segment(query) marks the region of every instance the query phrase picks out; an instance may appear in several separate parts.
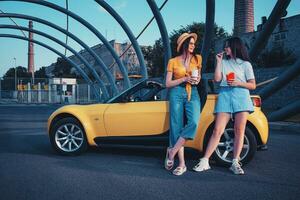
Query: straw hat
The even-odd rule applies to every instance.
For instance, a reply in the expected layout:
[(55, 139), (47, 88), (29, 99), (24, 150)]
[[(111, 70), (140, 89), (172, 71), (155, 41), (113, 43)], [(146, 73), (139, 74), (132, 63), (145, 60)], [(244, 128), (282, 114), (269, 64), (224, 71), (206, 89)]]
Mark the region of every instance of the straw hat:
[(180, 49), (181, 47), (181, 46), (185, 40), (191, 37), (193, 37), (196, 42), (197, 38), (197, 34), (195, 33), (183, 33), (182, 36), (181, 34), (177, 40), (177, 51), (178, 53)]

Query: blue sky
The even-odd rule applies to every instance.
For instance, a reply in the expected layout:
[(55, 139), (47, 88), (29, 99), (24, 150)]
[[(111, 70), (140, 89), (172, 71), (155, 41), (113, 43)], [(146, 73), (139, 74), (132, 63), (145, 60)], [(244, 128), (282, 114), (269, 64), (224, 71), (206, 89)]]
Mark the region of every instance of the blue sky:
[[(92, 0), (69, 0), (69, 10), (79, 15), (94, 26), (109, 40), (115, 39), (120, 42), (129, 41), (125, 33), (114, 19), (97, 4)], [(196, 22), (205, 22), (205, 0), (169, 0), (163, 9), (162, 14), (169, 33), (183, 26)], [(131, 29), (135, 36), (139, 33), (151, 18), (152, 14), (146, 0), (106, 0), (123, 18)], [(33, 16), (45, 19), (62, 27), (66, 27), (66, 16), (59, 12), (43, 6), (22, 2), (4, 1), (0, 3), (0, 8), (3, 12), (12, 13), (19, 13)], [(14, 67), (14, 58), (16, 58), (16, 64), (27, 67), (27, 54), (28, 44), (24, 41), (8, 38), (0, 38), (0, 78), (10, 67)], [(233, 27), (234, 4), (234, 0), (216, 0), (216, 15), (215, 19), (217, 24), (223, 27), (230, 33)], [(100, 43), (100, 40), (84, 27), (70, 17), (69, 30), (70, 31), (90, 46)], [(35, 45), (35, 68), (37, 69), (43, 66), (47, 66), (56, 61), (57, 55), (39, 45)], [(254, 4), (255, 28), (261, 21), (261, 16), (269, 16), (277, 0), (254, 0)], [(152, 45), (160, 36), (159, 30), (155, 21), (149, 27), (143, 34), (138, 41), (140, 45)], [(59, 32), (41, 24), (34, 22), (34, 29), (40, 30), (48, 33), (65, 42), (65, 36)], [(300, 10), (297, 4), (298, 0), (292, 0), (288, 8), (288, 16), (300, 14)], [(64, 48), (49, 40), (35, 34), (34, 38), (47, 44), (64, 53)], [(6, 33), (22, 35), (20, 31), (16, 30), (0, 29), (0, 33)], [(70, 39), (68, 45), (78, 51), (82, 49), (82, 47)], [(54, 3), (65, 8), (65, 0), (51, 0), (50, 2)], [(28, 26), (28, 21), (20, 19), (13, 19), (21, 26)], [(0, 24), (14, 24), (8, 19), (0, 18)], [(160, 6), (165, 0), (156, 0), (157, 5)]]

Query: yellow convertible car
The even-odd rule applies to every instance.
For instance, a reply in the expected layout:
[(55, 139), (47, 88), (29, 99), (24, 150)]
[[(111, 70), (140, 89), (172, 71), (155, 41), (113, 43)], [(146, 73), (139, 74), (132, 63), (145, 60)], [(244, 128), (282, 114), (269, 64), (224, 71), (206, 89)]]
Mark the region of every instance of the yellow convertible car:
[[(166, 147), (168, 144), (169, 114), (168, 101), (164, 100), (163, 96), (166, 96), (166, 90), (159, 82), (146, 80), (139, 83), (115, 97), (104, 103), (85, 105), (70, 105), (64, 106), (55, 111), (48, 119), (48, 131), (50, 140), (54, 149), (61, 154), (68, 155), (74, 155), (79, 154), (87, 150), (88, 146), (97, 146), (101, 147), (101, 144), (151, 145), (156, 146), (160, 145)], [(259, 96), (251, 96), (255, 107), (255, 111), (248, 118), (243, 149), (241, 155), (241, 162), (246, 163), (252, 159), (256, 151), (261, 147), (266, 147), (269, 132), (267, 120), (260, 107), (261, 103)], [(204, 151), (214, 126), (214, 117), (213, 112), (217, 96), (216, 94), (208, 94), (205, 98), (201, 98), (203, 106), (199, 125), (195, 139), (187, 143), (186, 146), (200, 151)], [(233, 122), (229, 123), (213, 156), (217, 163), (221, 165), (227, 165), (231, 162), (233, 154), (233, 143), (234, 137)]]

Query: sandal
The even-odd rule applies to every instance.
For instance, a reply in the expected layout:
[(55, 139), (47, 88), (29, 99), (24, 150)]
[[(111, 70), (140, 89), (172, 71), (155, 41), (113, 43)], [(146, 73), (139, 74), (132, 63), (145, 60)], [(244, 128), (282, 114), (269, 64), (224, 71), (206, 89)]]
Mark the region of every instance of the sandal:
[(182, 167), (177, 167), (173, 172), (174, 175), (179, 176), (186, 172), (187, 170), (186, 166)]
[(174, 160), (169, 159), (169, 148), (167, 148), (166, 154), (165, 161), (164, 165), (166, 170), (171, 170), (172, 169), (174, 164)]

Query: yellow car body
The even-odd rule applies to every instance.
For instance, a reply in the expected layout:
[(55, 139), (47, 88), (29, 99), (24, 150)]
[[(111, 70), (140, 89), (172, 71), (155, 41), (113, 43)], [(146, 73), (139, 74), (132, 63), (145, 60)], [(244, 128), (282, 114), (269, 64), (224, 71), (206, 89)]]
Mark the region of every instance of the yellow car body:
[[(114, 103), (106, 103), (86, 105), (70, 105), (64, 106), (52, 113), (48, 120), (48, 131), (50, 138), (52, 133), (54, 134), (52, 129), (56, 123), (65, 118), (75, 118), (81, 125), (87, 141), (88, 146), (97, 146), (96, 139), (98, 138), (113, 137), (117, 138), (147, 136), (158, 136), (167, 133), (169, 129), (169, 105), (168, 101), (159, 101), (143, 101), (137, 102), (133, 101)], [(205, 138), (212, 130), (215, 117), (213, 113), (217, 96), (216, 94), (209, 94), (202, 110), (198, 128), (195, 139), (187, 142), (185, 146), (202, 151), (205, 149)], [(255, 107), (255, 111), (249, 115), (247, 125), (251, 130), (255, 136), (257, 145), (264, 145), (267, 143), (269, 130), (268, 129), (268, 122), (260, 107)], [(251, 96), (254, 98), (259, 99), (259, 96)]]

